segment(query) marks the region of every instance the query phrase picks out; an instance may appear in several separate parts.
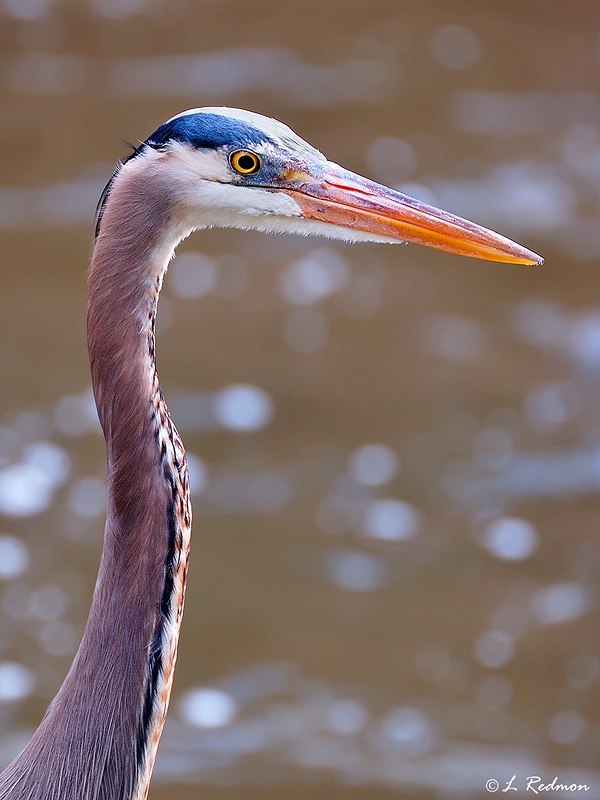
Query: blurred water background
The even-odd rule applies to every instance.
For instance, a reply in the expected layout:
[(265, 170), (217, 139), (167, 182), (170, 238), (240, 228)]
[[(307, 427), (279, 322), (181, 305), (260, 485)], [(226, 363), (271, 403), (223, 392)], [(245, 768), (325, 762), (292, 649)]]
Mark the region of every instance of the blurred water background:
[(168, 275), (159, 311), (158, 357), (163, 387), (190, 454), (196, 520), (187, 605), (173, 699), (151, 790), (153, 800), (193, 798), (324, 800), (486, 797), (485, 782), (534, 775), (590, 785), (586, 798), (600, 798), (598, 579), (600, 568), (600, 19), (597, 1), (502, 0), (276, 2), (272, 0), (1, 0), (0, 5), (0, 244), (0, 760), (5, 764), (25, 742), (66, 673), (86, 620), (100, 552), (104, 510), (104, 450), (90, 394), (84, 330), (86, 278), (95, 202), (117, 159), (169, 117), (188, 107), (219, 104), (246, 107), (282, 119), (337, 162), (496, 229), (547, 257), (543, 269), (481, 263), (413, 247), (354, 246), (228, 231), (204, 232), (186, 241)]

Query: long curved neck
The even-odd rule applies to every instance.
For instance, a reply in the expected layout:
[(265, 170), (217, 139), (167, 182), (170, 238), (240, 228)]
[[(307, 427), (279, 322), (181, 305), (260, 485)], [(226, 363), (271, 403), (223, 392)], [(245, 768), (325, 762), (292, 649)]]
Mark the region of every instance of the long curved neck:
[(91, 262), (88, 313), (88, 340), (93, 388), (107, 446), (108, 468), (108, 508), (102, 559), (87, 626), (69, 674), (28, 746), (0, 777), (0, 800), (31, 798), (40, 800), (140, 800), (145, 797), (169, 700), (183, 606), (191, 521), (185, 453), (160, 391), (154, 358), (154, 321), (162, 277), (177, 241), (184, 235), (172, 217), (168, 187), (131, 163), (117, 176), (106, 207)]

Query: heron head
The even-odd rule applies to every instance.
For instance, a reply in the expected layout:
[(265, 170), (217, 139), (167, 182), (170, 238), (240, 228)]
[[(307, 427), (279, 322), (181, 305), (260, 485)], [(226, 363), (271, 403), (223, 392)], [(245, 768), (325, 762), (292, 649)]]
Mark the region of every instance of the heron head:
[(332, 162), (285, 125), (273, 119), (241, 109), (206, 107), (183, 112), (160, 126), (124, 163), (146, 158), (148, 164), (168, 174), (179, 211), (187, 215), (190, 228), (231, 227), (269, 232), (324, 236), (347, 241), (412, 242), (471, 257), (511, 263), (540, 264), (541, 257), (498, 234), (353, 173)]

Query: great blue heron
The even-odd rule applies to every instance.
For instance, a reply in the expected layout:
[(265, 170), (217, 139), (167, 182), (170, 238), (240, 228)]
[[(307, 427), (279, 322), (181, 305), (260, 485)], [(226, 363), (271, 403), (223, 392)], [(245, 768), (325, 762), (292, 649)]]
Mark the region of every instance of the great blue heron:
[(68, 675), (28, 745), (0, 776), (0, 800), (139, 800), (146, 797), (171, 690), (183, 604), (191, 525), (191, 513), (185, 452), (162, 395), (155, 366), (155, 315), (164, 273), (178, 243), (197, 228), (222, 227), (321, 235), (347, 241), (395, 242), (408, 241), (482, 259), (534, 265), (543, 259), (501, 236), (352, 173), (331, 162), (282, 123), (247, 111), (224, 108), (201, 108), (181, 113), (162, 125), (118, 167), (102, 195), (97, 211), (96, 234), (89, 279), (88, 341), (94, 397), (108, 449), (108, 508), (102, 557), (86, 629)]

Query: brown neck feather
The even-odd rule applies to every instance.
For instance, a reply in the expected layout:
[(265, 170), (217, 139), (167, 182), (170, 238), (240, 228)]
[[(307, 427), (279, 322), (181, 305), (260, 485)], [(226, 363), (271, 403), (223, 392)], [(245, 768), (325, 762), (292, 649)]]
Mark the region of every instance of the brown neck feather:
[(0, 777), (0, 800), (27, 798), (45, 800), (131, 800), (145, 797), (170, 693), (182, 608), (189, 539), (190, 511), (184, 451), (160, 393), (154, 362), (154, 319), (164, 271), (176, 243), (168, 185), (133, 161), (117, 176), (106, 207), (92, 259), (89, 283), (88, 340), (93, 388), (107, 446), (108, 468), (108, 510), (102, 559), (87, 626), (69, 674), (28, 746)]

